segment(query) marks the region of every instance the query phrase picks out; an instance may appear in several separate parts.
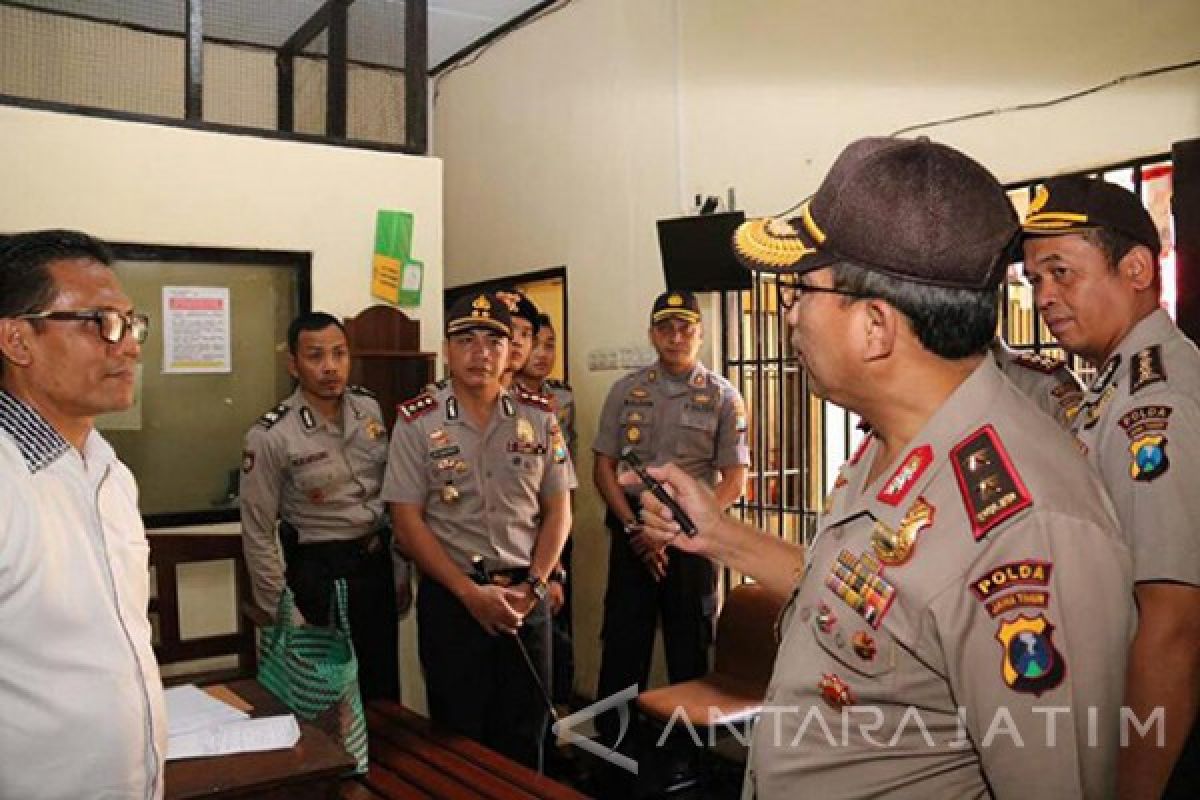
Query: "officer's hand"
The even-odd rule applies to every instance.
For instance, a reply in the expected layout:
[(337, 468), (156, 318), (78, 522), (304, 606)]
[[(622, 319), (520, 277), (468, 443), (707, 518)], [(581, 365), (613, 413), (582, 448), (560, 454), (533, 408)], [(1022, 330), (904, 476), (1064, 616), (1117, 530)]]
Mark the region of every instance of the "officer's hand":
[(686, 474), (673, 463), (661, 466), (648, 468), (648, 472), (662, 483), (691, 519), (697, 530), (697, 535), (693, 537), (679, 535), (681, 530), (669, 508), (648, 491), (644, 491), (641, 496), (641, 535), (659, 547), (671, 545), (688, 552), (705, 552), (708, 543), (705, 537), (719, 525), (722, 515), (711, 491)]
[(526, 582), (517, 587), (511, 587), (506, 590), (509, 598), (509, 603), (520, 615), (522, 619), (532, 611), (537, 606), (537, 598), (533, 591), (533, 587)]
[(639, 525), (636, 532), (629, 535), (629, 541), (631, 548), (640, 559), (656, 581), (660, 581), (665, 575), (668, 558), (665, 544), (646, 533), (643, 526)]
[(552, 615), (557, 615), (562, 609), (565, 603), (565, 591), (563, 585), (555, 581), (551, 581), (547, 587), (547, 601)]
[(466, 597), (465, 605), (474, 618), (489, 635), (495, 635), (501, 633), (514, 634), (521, 623), (522, 615), (511, 603), (513, 590), (493, 585), (475, 586)]
[(668, 559), (665, 547), (655, 550), (648, 550), (641, 555), (641, 560), (656, 582), (660, 581), (665, 577)]

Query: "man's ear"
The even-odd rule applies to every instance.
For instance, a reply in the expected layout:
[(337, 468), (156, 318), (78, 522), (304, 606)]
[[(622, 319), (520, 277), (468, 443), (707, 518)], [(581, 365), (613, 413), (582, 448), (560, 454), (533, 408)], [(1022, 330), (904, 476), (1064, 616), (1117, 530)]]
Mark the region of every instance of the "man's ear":
[(1143, 245), (1136, 245), (1121, 259), (1118, 265), (1118, 269), (1122, 277), (1126, 279), (1135, 290), (1142, 291), (1152, 288), (1156, 277), (1157, 266), (1155, 258), (1150, 249)]
[(896, 310), (887, 303), (877, 299), (871, 298), (862, 301), (862, 323), (865, 343), (864, 360), (877, 360), (889, 357), (895, 349), (899, 326), (902, 322)]
[(32, 354), (26, 340), (28, 325), (24, 324), (17, 320), (7, 319), (0, 319), (0, 354), (4, 359), (18, 366), (28, 366), (32, 360)]
[(297, 380), (299, 379), (296, 363), (296, 356), (289, 351), (287, 358), (287, 368), (290, 376)]

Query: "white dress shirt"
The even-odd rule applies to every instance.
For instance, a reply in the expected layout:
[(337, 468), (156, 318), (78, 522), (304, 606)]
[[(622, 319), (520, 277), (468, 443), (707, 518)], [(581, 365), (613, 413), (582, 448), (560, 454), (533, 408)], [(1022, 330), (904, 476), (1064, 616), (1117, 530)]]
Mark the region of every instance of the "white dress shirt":
[(161, 798), (166, 725), (161, 682), (153, 651), (148, 616), (148, 546), (138, 509), (136, 481), (103, 438), (92, 430), (81, 454), (30, 408), (0, 390), (0, 800), (108, 798)]

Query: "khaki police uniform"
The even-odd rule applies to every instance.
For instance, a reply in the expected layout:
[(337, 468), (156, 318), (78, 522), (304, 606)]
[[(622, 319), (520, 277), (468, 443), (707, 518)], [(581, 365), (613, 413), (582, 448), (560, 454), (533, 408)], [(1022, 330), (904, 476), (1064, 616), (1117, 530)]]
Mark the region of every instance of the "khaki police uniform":
[[(1161, 308), (1137, 323), (1099, 371), (1074, 419), (1071, 428), (1108, 489), (1133, 556), (1135, 582), (1169, 582), (1200, 587), (1200, 494), (1196, 489), (1196, 475), (1200, 465), (1200, 352)], [(1175, 767), (1164, 798), (1194, 798), (1200, 788), (1200, 722), (1196, 722)]]
[(1200, 463), (1200, 354), (1161, 308), (1137, 323), (1099, 371), (1070, 427), (1107, 487), (1133, 555), (1136, 581), (1168, 581), (1200, 586), (1200, 493), (1195, 482)]
[[(562, 582), (564, 602), (558, 613), (551, 618), (552, 652), (552, 697), (556, 704), (569, 704), (573, 696), (574, 676), (573, 631), (573, 584), (571, 580), (572, 573), (573, 537), (569, 537), (564, 546), (560, 561), (565, 573), (565, 578)], [(576, 456), (575, 404), (573, 390), (566, 382), (555, 379), (546, 379), (536, 393), (549, 397), (573, 463)]]
[[(274, 616), (285, 581), (292, 588), (298, 609), (311, 624), (327, 624), (332, 581), (341, 576), (348, 580), (351, 625), (359, 666), (362, 695), (398, 699), (398, 649), (395, 584), (387, 516), (380, 494), (389, 442), (377, 401), (365, 389), (350, 386), (343, 395), (341, 419), (333, 424), (309, 406), (301, 388), (261, 418), (246, 434), (240, 488), (240, 504), (244, 549), (256, 604), (265, 612)], [(277, 538), (276, 521), (281, 522)]]
[(1002, 372), (1041, 409), (1050, 415), (1064, 427), (1068, 426), (1074, 411), (1082, 399), (1083, 389), (1075, 375), (1062, 361), (1035, 353), (1014, 351), (998, 338), (992, 344), (991, 353)]
[[(701, 556), (672, 550), (665, 577), (657, 583), (631, 548), (621, 520), (609, 510), (605, 520), (611, 534), (598, 697), (607, 697), (636, 682), (642, 689), (647, 686), (657, 618), (661, 612), (664, 645), (670, 683), (698, 678), (708, 672), (708, 654), (716, 608), (716, 571), (711, 561)], [(647, 466), (672, 462), (709, 487), (717, 485), (720, 468), (750, 465), (744, 403), (731, 382), (698, 362), (687, 375), (673, 377), (658, 363), (620, 378), (606, 397), (593, 450), (616, 460), (625, 446), (630, 445)], [(639, 507), (636, 494), (626, 497), (636, 514)]]
[[(424, 520), (455, 565), (466, 574), (472, 574), (472, 557), (482, 555), (487, 570), (499, 582), (516, 586), (527, 577), (539, 528), (542, 501), (572, 489), (576, 481), (564, 438), (548, 399), (519, 389), (502, 391), (487, 429), (481, 430), (461, 412), (451, 381), (444, 381), (399, 406), (382, 494), (384, 501), (422, 506)], [(530, 766), (537, 767), (546, 715), (540, 692), (511, 636), (488, 636), (458, 599), (435, 580), (423, 575), (417, 597), (419, 647), (431, 717)], [(549, 672), (549, 620), (545, 603), (540, 601), (523, 622), (518, 632), (545, 685)]]
[(782, 640), (762, 715), (755, 728), (745, 789), (761, 798), (1050, 798), (1109, 797), (1114, 790), (1119, 707), (1123, 696), (1125, 656), (1133, 627), (1130, 557), (1101, 486), (1064, 431), (1043, 415), (986, 358), (917, 434), (899, 466), (867, 484), (867, 475), (881, 445), (871, 436), (840, 473), (801, 580), (780, 619)]

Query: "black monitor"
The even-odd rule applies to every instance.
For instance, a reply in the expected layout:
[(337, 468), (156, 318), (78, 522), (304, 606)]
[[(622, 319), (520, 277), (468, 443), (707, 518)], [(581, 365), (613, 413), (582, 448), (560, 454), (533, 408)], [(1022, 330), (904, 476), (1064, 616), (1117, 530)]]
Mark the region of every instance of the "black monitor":
[(657, 227), (666, 285), (669, 290), (684, 290), (696, 292), (749, 289), (753, 285), (752, 274), (740, 265), (733, 256), (732, 233), (746, 218), (742, 211), (658, 220)]

